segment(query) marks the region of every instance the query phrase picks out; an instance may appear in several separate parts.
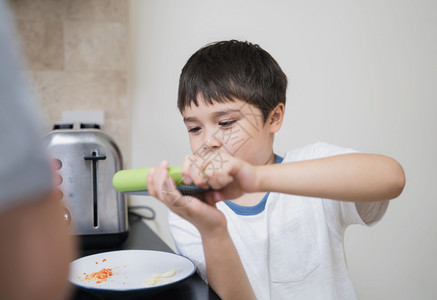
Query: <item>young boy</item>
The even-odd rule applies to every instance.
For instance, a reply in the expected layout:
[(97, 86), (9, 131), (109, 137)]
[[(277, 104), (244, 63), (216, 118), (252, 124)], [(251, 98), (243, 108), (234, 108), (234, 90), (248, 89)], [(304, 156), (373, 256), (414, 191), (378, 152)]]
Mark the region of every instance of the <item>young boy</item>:
[(402, 192), (405, 182), (403, 170), (399, 163), (386, 156), (362, 153), (319, 142), (287, 153), (281, 158), (273, 152), (274, 135), (281, 127), (285, 111), (287, 79), (276, 61), (258, 45), (232, 40), (211, 44), (199, 50), (188, 60), (180, 76), (178, 103), (188, 134), (193, 155), (187, 156), (182, 164), (184, 182), (212, 190), (203, 195), (201, 199), (181, 195), (168, 175), (168, 162), (164, 161), (150, 172), (147, 181), (150, 193), (170, 208), (170, 228), (178, 251), (196, 264), (199, 273), (223, 299), (351, 299), (356, 298), (346, 265), (343, 244), (345, 229), (352, 224), (370, 225), (380, 220), (388, 205), (388, 200), (395, 198)]

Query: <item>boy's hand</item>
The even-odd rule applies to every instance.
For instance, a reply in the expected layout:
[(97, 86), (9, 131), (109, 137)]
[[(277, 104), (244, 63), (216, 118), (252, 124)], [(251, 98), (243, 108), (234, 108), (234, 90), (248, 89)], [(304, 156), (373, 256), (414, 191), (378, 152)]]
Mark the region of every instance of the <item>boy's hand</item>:
[(169, 209), (194, 225), (198, 229), (201, 234), (206, 233), (210, 233), (221, 229), (226, 231), (226, 220), (223, 214), (215, 207), (215, 203), (220, 200), (216, 198), (215, 192), (212, 192), (205, 194), (202, 200), (194, 197), (183, 195), (177, 189), (173, 180), (168, 175), (168, 162), (163, 161), (159, 166), (150, 170), (147, 179), (147, 183), (149, 194), (153, 196), (165, 204)]
[(184, 196), (177, 189), (175, 183), (168, 175), (168, 162), (164, 161), (156, 168), (151, 169), (147, 178), (147, 184), (149, 193), (162, 202), (171, 210), (197, 227), (200, 232), (226, 227), (226, 220), (221, 211), (217, 210), (215, 206), (216, 202), (238, 198), (245, 193), (250, 192), (255, 192), (258, 186), (256, 168), (243, 160), (233, 157), (227, 153), (215, 152), (207, 160), (196, 156), (187, 156), (182, 165), (182, 175), (185, 184), (193, 184), (206, 189), (212, 188), (215, 191), (207, 192), (198, 197)]
[[(207, 267), (207, 275), (209, 283), (216, 291), (224, 291), (224, 298), (255, 299), (252, 289), (237, 251), (227, 228), (227, 223), (224, 214), (216, 208), (215, 203), (220, 200), (216, 196), (232, 185), (244, 182), (243, 178), (250, 178), (242, 173), (235, 176), (234, 168), (240, 164), (240, 160), (232, 160), (230, 164), (226, 164), (226, 168), (219, 173), (225, 178), (218, 178), (218, 173), (204, 170), (209, 180), (205, 181), (203, 187), (222, 187), (221, 191), (214, 191), (206, 193), (204, 202), (194, 197), (184, 196), (177, 190), (174, 182), (168, 175), (168, 162), (163, 161), (158, 167), (149, 171), (147, 182), (149, 193), (164, 203), (174, 212), (195, 226), (200, 233)], [(194, 164), (184, 164), (185, 174), (195, 173)], [(201, 183), (196, 176), (195, 180), (190, 176), (186, 175), (185, 183)]]
[(182, 167), (183, 180), (185, 184), (194, 184), (200, 187), (207, 189), (211, 188), (217, 191), (207, 193), (207, 195), (213, 193), (215, 201), (228, 200), (234, 199), (239, 197), (245, 193), (252, 192), (256, 192), (258, 186), (256, 168), (248, 163), (240, 159), (223, 152), (215, 151), (210, 154), (207, 159), (197, 156), (189, 156), (185, 157)]

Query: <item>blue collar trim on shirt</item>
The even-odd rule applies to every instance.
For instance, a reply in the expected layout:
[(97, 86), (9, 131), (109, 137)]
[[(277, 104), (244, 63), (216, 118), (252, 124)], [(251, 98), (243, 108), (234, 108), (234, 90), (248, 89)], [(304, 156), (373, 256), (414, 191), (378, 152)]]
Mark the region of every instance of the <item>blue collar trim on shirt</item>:
[[(228, 201), (224, 201), (225, 204), (237, 214), (240, 215), (255, 215), (260, 213), (264, 211), (267, 200), (269, 193), (266, 193), (266, 194), (261, 201), (257, 204), (253, 206), (243, 206), (236, 204), (229, 200)], [(275, 163), (281, 163), (283, 160), (283, 158), (275, 154)]]

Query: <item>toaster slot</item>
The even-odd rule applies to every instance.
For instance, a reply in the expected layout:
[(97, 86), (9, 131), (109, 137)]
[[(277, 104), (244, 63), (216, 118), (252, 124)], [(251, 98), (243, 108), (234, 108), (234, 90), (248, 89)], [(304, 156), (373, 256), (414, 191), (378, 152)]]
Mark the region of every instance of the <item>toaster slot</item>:
[(98, 203), (97, 182), (97, 161), (100, 160), (104, 160), (106, 159), (106, 155), (99, 155), (98, 151), (94, 151), (89, 155), (84, 157), (85, 160), (91, 160), (92, 162), (92, 175), (93, 185), (92, 183), (93, 189), (93, 221), (94, 227), (98, 227), (99, 224), (98, 219)]

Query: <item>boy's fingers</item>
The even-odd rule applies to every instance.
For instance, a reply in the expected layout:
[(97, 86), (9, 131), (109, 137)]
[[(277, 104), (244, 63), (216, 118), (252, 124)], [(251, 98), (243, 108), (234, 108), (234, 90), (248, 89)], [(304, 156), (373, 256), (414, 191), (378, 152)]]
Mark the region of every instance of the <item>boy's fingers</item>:
[(185, 170), (187, 178), (188, 180), (184, 183), (189, 184), (193, 183), (196, 185), (205, 189), (209, 187), (208, 183), (207, 185), (207, 180), (202, 173), (202, 163), (200, 159), (194, 156), (189, 156), (191, 157), (188, 157), (186, 162), (187, 166)]
[(159, 182), (159, 185), (162, 185), (165, 180), (168, 176), (168, 162), (166, 161), (162, 161), (156, 170), (156, 179), (158, 184)]
[(186, 184), (188, 185), (193, 183), (193, 181), (190, 175), (190, 171), (192, 158), (190, 156), (186, 156), (183, 161), (181, 168), (182, 176), (184, 184)]
[(218, 190), (223, 188), (229, 185), (233, 181), (233, 177), (225, 173), (218, 175), (210, 178), (208, 182), (211, 188)]
[(164, 182), (162, 186), (162, 191), (163, 199), (168, 206), (172, 206), (177, 207), (179, 206), (179, 201), (182, 196), (179, 191), (178, 191), (174, 182), (171, 178), (167, 178)]
[(202, 167), (202, 175), (207, 181), (210, 187), (217, 190), (223, 188), (229, 184), (233, 181), (233, 177), (230, 173), (231, 164), (231, 160), (224, 155), (226, 154), (220, 153), (222, 159), (220, 164), (214, 164), (214, 162), (210, 160), (206, 162)]
[(149, 172), (147, 178), (147, 185), (150, 196), (151, 195), (156, 197), (155, 189), (154, 184), (154, 178), (155, 168), (151, 168)]
[(181, 207), (180, 200), (182, 196), (177, 188), (174, 182), (168, 175), (168, 165), (169, 165), (167, 161), (162, 161), (159, 166), (150, 170), (147, 178), (148, 188), (150, 195), (154, 196), (165, 204), (170, 207)]
[(204, 201), (210, 205), (216, 205), (214, 204), (218, 202), (224, 200), (223, 194), (219, 191), (213, 191), (205, 194)]
[(147, 185), (149, 194), (159, 199), (162, 198), (161, 195), (161, 188), (163, 183), (165, 179), (168, 175), (168, 169), (167, 171), (168, 163), (169, 162), (163, 161), (162, 161), (159, 166), (150, 170), (148, 175), (147, 178)]
[(160, 199), (162, 199), (164, 195), (163, 193), (164, 189), (164, 184), (168, 177), (168, 167), (169, 163), (166, 161), (162, 161), (156, 170), (155, 181), (155, 186), (156, 192), (158, 195)]

